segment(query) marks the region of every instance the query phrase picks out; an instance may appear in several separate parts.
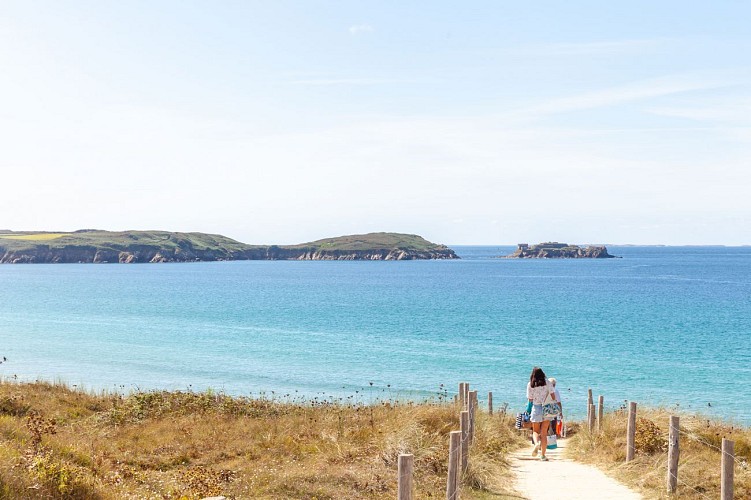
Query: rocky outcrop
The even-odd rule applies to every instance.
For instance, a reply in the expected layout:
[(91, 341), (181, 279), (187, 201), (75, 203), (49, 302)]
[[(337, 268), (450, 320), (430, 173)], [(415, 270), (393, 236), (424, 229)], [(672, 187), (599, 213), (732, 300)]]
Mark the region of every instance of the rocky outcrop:
[(615, 256), (609, 254), (605, 246), (588, 246), (585, 248), (574, 245), (569, 245), (565, 243), (551, 242), (547, 242), (536, 245), (519, 244), (517, 250), (505, 258), (592, 258), (614, 258)]

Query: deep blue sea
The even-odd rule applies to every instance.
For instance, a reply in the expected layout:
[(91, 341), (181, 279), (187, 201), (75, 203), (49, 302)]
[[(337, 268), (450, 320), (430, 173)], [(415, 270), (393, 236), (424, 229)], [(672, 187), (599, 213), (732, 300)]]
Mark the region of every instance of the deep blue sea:
[(674, 405), (751, 425), (751, 247), (608, 247), (620, 260), (508, 260), (493, 258), (511, 252), (513, 247), (454, 247), (462, 261), (340, 262), (256, 261), (204, 263), (122, 265), (0, 265), (0, 355), (9, 359), (0, 365), (0, 377), (57, 380), (91, 389), (127, 390), (157, 388), (225, 391), (230, 394), (328, 398), (349, 397), (363, 402), (378, 397), (424, 398), (447, 389), (452, 396), (459, 381), (468, 381), (483, 396), (493, 390), (496, 406), (508, 401), (513, 411), (524, 406), (524, 390), (533, 364), (558, 378), (568, 415), (583, 415), (588, 386), (612, 408), (630, 400), (649, 405)]

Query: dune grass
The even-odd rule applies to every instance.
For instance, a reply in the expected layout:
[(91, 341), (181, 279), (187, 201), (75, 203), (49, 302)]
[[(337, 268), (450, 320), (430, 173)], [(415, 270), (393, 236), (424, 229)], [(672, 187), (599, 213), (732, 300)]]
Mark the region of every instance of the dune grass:
[[(0, 387), (0, 498), (25, 498), (32, 492), (35, 498), (97, 499), (132, 498), (190, 499), (222, 494), (230, 498), (388, 498), (395, 499), (397, 458), (402, 451), (415, 454), (416, 498), (439, 498), (445, 494), (449, 431), (458, 429), (458, 407), (442, 401), (419, 403), (386, 401), (373, 405), (334, 403), (330, 401), (279, 401), (231, 397), (210, 392), (140, 392), (129, 395), (87, 393), (58, 384), (1, 382)], [(504, 457), (525, 442), (513, 428), (511, 416), (478, 414), (476, 436), (466, 477), (463, 498), (504, 498), (511, 490), (511, 475)]]
[[(650, 409), (638, 408), (635, 445), (636, 451), (635, 460), (625, 464), (627, 412), (622, 410), (606, 414), (603, 420), (603, 431), (590, 433), (584, 426), (579, 426), (579, 431), (570, 439), (569, 452), (571, 457), (583, 462), (595, 465), (605, 470), (649, 499), (665, 499), (669, 498), (692, 499), (720, 498), (720, 471), (721, 455), (719, 449), (723, 437), (735, 441), (736, 464), (735, 469), (735, 498), (751, 498), (751, 471), (749, 461), (751, 457), (751, 428), (732, 425), (693, 415), (681, 414), (664, 409)], [(678, 488), (676, 494), (668, 495), (666, 488), (667, 462), (667, 442), (670, 415), (680, 415), (680, 456), (678, 472)]]

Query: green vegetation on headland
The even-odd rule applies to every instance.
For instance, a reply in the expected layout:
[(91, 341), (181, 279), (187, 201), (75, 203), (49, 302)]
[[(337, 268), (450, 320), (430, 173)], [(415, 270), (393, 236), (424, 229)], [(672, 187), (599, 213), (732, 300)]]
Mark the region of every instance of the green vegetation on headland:
[[(351, 498), (396, 499), (398, 454), (414, 453), (414, 476), (417, 498), (445, 498), (448, 457), (449, 432), (458, 429), (458, 407), (439, 395), (432, 401), (417, 403), (386, 399), (370, 405), (353, 402), (352, 398), (317, 397), (308, 401), (281, 395), (276, 399), (231, 397), (215, 392), (138, 392), (128, 395), (87, 393), (57, 384), (0, 382), (0, 498), (100, 499), (149, 498), (190, 500), (218, 494), (231, 499), (338, 499)], [(499, 493), (510, 491), (510, 473), (506, 455), (524, 444), (524, 438), (514, 430), (512, 418), (502, 413), (491, 416), (478, 411), (469, 467), (464, 477), (463, 499), (491, 498), (487, 491)]]
[(575, 245), (570, 245), (566, 243), (550, 242), (546, 242), (535, 245), (529, 245), (525, 243), (519, 244), (517, 250), (505, 258), (614, 258), (615, 256), (608, 254), (606, 246), (589, 246), (585, 248)]
[(393, 233), (375, 233), (337, 237), (296, 245), (248, 245), (224, 236), (194, 232), (186, 233), (159, 231), (133, 231), (115, 232), (96, 230), (82, 230), (69, 233), (20, 232), (0, 231), (0, 263), (113, 263), (170, 262), (237, 260), (403, 260), (426, 259), (458, 259), (453, 250), (445, 246), (432, 243), (416, 235)]

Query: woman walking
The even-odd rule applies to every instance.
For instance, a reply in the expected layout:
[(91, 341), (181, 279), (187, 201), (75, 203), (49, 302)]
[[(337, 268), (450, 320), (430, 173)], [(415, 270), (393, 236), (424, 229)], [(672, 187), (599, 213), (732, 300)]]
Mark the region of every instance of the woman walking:
[(532, 409), (530, 418), (533, 428), (533, 439), (536, 444), (531, 455), (536, 456), (540, 451), (540, 460), (547, 461), (546, 455), (548, 430), (551, 420), (556, 417), (557, 409), (559, 408), (554, 387), (546, 377), (542, 369), (538, 367), (534, 367), (530, 376), (530, 380), (527, 386), (527, 398), (532, 404)]

